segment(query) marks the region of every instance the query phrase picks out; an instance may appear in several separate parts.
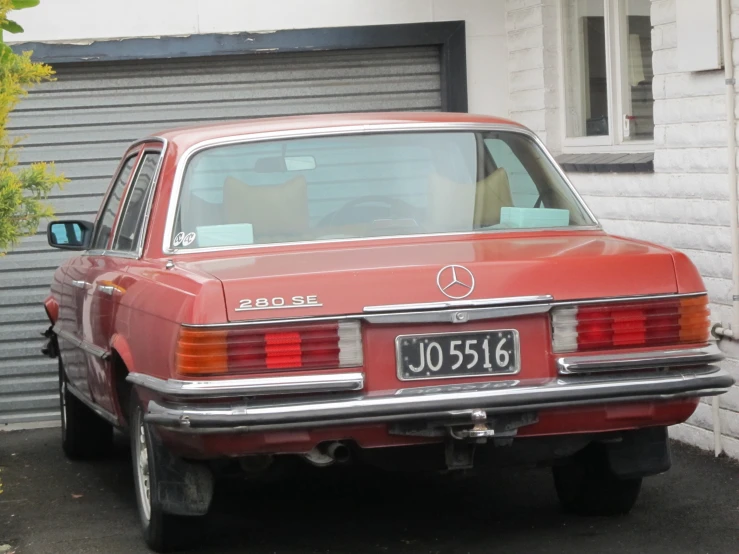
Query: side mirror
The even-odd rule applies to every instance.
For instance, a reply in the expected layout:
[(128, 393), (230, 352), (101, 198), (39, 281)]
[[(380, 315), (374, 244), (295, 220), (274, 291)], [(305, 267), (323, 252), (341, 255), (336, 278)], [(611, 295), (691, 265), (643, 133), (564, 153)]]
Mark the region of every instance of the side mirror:
[(94, 224), (84, 221), (53, 221), (48, 224), (47, 231), (47, 239), (50, 246), (61, 249), (70, 250), (88, 250), (91, 244)]

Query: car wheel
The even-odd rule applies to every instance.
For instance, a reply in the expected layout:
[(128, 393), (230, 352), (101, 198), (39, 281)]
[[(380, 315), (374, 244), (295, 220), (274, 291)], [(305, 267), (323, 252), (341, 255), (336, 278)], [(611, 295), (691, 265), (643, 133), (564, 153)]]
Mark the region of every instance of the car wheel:
[(622, 479), (613, 473), (610, 467), (605, 449), (600, 445), (590, 445), (563, 465), (553, 467), (554, 482), (559, 501), (566, 512), (586, 516), (606, 516), (623, 515), (629, 513), (637, 501), (642, 482), (641, 478)]
[(151, 427), (144, 420), (144, 412), (136, 394), (132, 393), (131, 397), (130, 426), (131, 450), (137, 506), (146, 542), (151, 549), (157, 552), (170, 552), (192, 544), (191, 542), (199, 530), (197, 525), (204, 518), (173, 515), (162, 510), (153, 491), (157, 490), (159, 476), (164, 472), (157, 454)]
[(59, 386), (61, 421), (62, 443), (63, 450), (68, 458), (76, 460), (90, 459), (102, 456), (110, 451), (113, 441), (113, 426), (91, 410), (68, 390), (68, 381), (60, 358), (59, 363)]

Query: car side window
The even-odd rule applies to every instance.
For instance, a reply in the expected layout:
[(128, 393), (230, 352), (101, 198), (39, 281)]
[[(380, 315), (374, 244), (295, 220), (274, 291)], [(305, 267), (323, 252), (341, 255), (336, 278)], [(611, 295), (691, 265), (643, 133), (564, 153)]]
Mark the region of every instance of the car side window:
[(98, 221), (92, 246), (92, 250), (104, 250), (107, 246), (115, 219), (117, 213), (122, 199), (123, 193), (132, 171), (138, 154), (134, 154), (126, 160), (115, 181), (103, 211)]
[(160, 152), (145, 152), (142, 157), (122, 211), (113, 245), (113, 250), (122, 251), (132, 251), (136, 249), (141, 235), (147, 200), (154, 181), (154, 176), (160, 157)]

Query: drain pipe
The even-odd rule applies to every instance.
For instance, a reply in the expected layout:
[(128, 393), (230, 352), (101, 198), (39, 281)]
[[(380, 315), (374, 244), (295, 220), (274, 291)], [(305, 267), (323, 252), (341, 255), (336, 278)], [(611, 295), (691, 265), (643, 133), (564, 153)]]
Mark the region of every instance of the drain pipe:
[(739, 204), (737, 192), (737, 176), (736, 157), (737, 153), (736, 130), (736, 116), (735, 112), (736, 100), (735, 80), (731, 31), (731, 15), (730, 0), (721, 0), (722, 16), (722, 33), (725, 71), (728, 137), (727, 151), (728, 163), (729, 198), (731, 211), (730, 225), (731, 233), (732, 267), (733, 287), (731, 329), (724, 333), (725, 337), (736, 339), (739, 332)]
[[(736, 100), (735, 77), (733, 57), (733, 42), (731, 34), (731, 0), (721, 0), (722, 39), (725, 74), (728, 138), (727, 146), (730, 214), (731, 249), (732, 259), (732, 316), (730, 329), (726, 329), (718, 325), (713, 329), (713, 333), (717, 338), (729, 341), (739, 340), (739, 202), (737, 188), (737, 169), (736, 158), (737, 154), (736, 127)], [(719, 456), (722, 452), (720, 408), (719, 396), (714, 396), (712, 400), (712, 411), (714, 430), (714, 445), (715, 455)]]

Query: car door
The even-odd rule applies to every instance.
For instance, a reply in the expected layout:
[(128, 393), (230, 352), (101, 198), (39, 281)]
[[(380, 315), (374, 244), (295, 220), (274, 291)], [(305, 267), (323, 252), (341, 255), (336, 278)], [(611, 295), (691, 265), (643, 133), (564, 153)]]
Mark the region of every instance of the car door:
[(140, 153), (140, 148), (126, 156), (119, 168), (99, 213), (94, 232), (91, 248), (76, 260), (74, 265), (69, 268), (68, 279), (75, 293), (76, 316), (76, 332), (81, 344), (81, 349), (84, 362), (75, 371), (74, 379), (70, 376), (75, 386), (89, 395), (91, 400), (96, 401), (91, 376), (98, 372), (105, 363), (107, 350), (100, 346), (101, 342), (96, 336), (101, 333), (101, 326), (105, 318), (94, 299), (92, 277), (105, 269), (109, 259), (104, 255), (111, 241), (113, 228), (120, 205)]
[[(109, 245), (102, 257), (88, 269), (87, 280), (90, 284), (90, 319), (89, 340), (96, 350), (109, 352), (116, 329), (117, 314), (120, 303), (133, 282), (127, 273), (127, 268), (139, 258), (144, 232), (144, 223), (151, 193), (161, 154), (161, 146), (157, 144), (142, 147), (133, 172), (133, 177), (125, 190), (112, 231)], [(92, 356), (90, 360), (88, 380), (94, 400), (105, 409), (115, 413), (111, 361)]]

